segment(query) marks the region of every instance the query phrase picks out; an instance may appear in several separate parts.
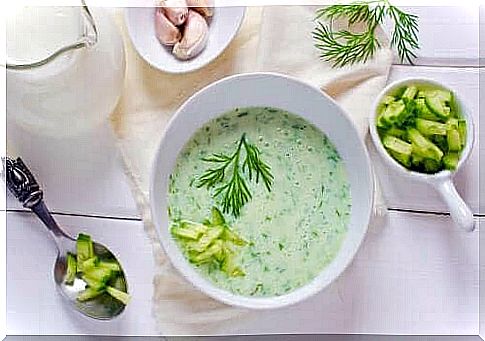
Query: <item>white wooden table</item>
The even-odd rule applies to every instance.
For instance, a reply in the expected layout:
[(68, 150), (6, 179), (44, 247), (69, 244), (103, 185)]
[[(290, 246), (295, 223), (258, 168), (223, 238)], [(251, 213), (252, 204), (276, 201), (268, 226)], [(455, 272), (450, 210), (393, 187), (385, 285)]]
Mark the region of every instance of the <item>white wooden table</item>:
[[(409, 182), (387, 171), (372, 152), (390, 209), (385, 227), (370, 231), (353, 264), (332, 286), (312, 299), (295, 306), (259, 315), (258, 320), (236, 321), (224, 328), (226, 333), (366, 333), (389, 334), (478, 334), (479, 321), (478, 296), (479, 289), (478, 232), (464, 233), (453, 225), (444, 205), (433, 190), (425, 185)], [(109, 129), (108, 125), (70, 144), (26, 135), (9, 128), (8, 139), (41, 181), (46, 193), (46, 201), (60, 223), (73, 233), (84, 230), (111, 247), (121, 257), (133, 292), (133, 300), (121, 318), (111, 322), (97, 322), (81, 317), (66, 306), (56, 291), (51, 273), (56, 251), (39, 222), (29, 213), (17, 211), (21, 208), (10, 196), (7, 201), (7, 334), (77, 334), (150, 335), (159, 333), (151, 314), (153, 260), (150, 245), (145, 235)], [(479, 107), (479, 76), (482, 71), (478, 66), (478, 7), (454, 8), (423, 7), (411, 9), (420, 15), (422, 48), (416, 66), (394, 64), (389, 81), (405, 77), (426, 76), (448, 84), (460, 94), (474, 114), (478, 131)], [(485, 206), (479, 200), (478, 163), (479, 153), (485, 158), (485, 151), (476, 144), (471, 159), (456, 179), (457, 188), (472, 208), (478, 222), (482, 222)]]

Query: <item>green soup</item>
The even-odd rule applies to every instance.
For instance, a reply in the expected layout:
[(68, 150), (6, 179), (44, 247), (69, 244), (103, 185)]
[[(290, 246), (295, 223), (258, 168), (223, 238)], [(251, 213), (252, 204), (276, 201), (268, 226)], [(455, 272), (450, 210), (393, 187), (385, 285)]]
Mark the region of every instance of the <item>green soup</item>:
[(248, 185), (252, 193), (252, 199), (242, 208), (240, 217), (236, 218), (229, 214), (224, 215), (230, 227), (249, 243), (237, 249), (236, 262), (245, 271), (245, 276), (231, 278), (212, 264), (194, 265), (201, 274), (219, 287), (244, 296), (275, 296), (287, 293), (310, 282), (334, 259), (345, 237), (351, 209), (351, 194), (344, 164), (334, 146), (324, 134), (310, 123), (288, 112), (272, 108), (252, 107), (235, 109), (211, 121), (196, 132), (179, 155), (170, 179), (169, 190), (169, 218), (172, 223), (180, 219), (185, 219), (200, 222), (207, 218), (213, 205), (220, 206), (218, 199), (213, 199), (213, 191), (195, 186), (198, 178), (210, 165), (200, 159), (215, 153), (231, 154), (244, 132), (248, 140), (259, 148), (263, 160), (271, 166), (274, 182), (270, 193), (263, 185), (248, 180)]

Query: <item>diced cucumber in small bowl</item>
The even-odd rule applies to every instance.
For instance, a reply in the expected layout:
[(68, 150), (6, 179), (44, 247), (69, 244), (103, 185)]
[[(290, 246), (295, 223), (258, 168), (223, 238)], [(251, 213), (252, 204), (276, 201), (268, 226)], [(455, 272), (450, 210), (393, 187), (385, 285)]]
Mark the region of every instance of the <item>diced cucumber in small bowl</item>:
[(428, 79), (405, 79), (388, 85), (381, 93), (375, 101), (374, 108), (369, 120), (371, 136), (378, 152), (387, 165), (402, 175), (432, 184), (442, 196), (449, 208), (451, 214), (457, 225), (468, 231), (474, 230), (473, 215), (456, 191), (452, 182), (452, 178), (456, 172), (464, 163), (471, 153), (474, 140), (474, 132), (472, 115), (454, 91), (435, 81)]

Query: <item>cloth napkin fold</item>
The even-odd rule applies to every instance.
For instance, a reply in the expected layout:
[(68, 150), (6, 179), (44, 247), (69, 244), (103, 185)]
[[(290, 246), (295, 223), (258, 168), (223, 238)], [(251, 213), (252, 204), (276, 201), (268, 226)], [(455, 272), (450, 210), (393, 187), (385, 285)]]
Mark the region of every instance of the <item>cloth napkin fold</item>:
[[(253, 7), (247, 9), (245, 20), (238, 35), (223, 54), (209, 65), (199, 71), (182, 75), (170, 75), (152, 68), (137, 55), (129, 39), (121, 14), (116, 18), (122, 30), (126, 45), (127, 73), (124, 91), (112, 118), (112, 123), (127, 173), (147, 233), (152, 243), (156, 266), (154, 280), (153, 313), (161, 333), (167, 335), (203, 335), (215, 333), (222, 322), (237, 318), (256, 318), (258, 313), (247, 314), (247, 310), (227, 306), (204, 295), (179, 275), (169, 262), (160, 245), (150, 213), (149, 200), (149, 180), (152, 161), (163, 130), (171, 116), (182, 103), (193, 93), (216, 80), (237, 73), (260, 71), (270, 71), (284, 73), (301, 79), (320, 88), (334, 98), (351, 115), (364, 140), (367, 129), (367, 118), (373, 101), (386, 82), (392, 60), (392, 53), (386, 43), (377, 53), (374, 58), (366, 63), (337, 69), (319, 59), (311, 37), (314, 26), (315, 7), (303, 6), (275, 6), (265, 8)], [(385, 204), (377, 195), (374, 219), (384, 212)], [(381, 31), (381, 40), (387, 41)]]

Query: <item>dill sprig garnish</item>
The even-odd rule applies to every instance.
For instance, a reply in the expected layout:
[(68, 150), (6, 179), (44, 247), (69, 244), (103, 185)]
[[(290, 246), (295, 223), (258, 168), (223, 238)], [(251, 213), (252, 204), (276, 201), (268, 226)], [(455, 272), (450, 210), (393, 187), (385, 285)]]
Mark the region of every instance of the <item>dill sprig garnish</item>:
[[(378, 26), (383, 23), (386, 18), (390, 18), (394, 23), (391, 41), (391, 46), (396, 48), (401, 61), (407, 61), (412, 64), (416, 57), (415, 50), (419, 49), (418, 36), (418, 16), (407, 13), (394, 6), (387, 0), (370, 0), (368, 1), (357, 1), (346, 5), (344, 4), (333, 5), (317, 10), (316, 15), (317, 25), (312, 34), (315, 41), (315, 47), (321, 51), (320, 57), (324, 60), (333, 63), (333, 67), (340, 67), (366, 61), (373, 56), (381, 45), (375, 33)], [(366, 24), (363, 32), (352, 32), (348, 30), (332, 31), (331, 21), (347, 17), (349, 26), (358, 23)], [(329, 26), (318, 20), (324, 18), (331, 22)]]
[[(239, 217), (242, 207), (253, 197), (243, 175), (246, 172), (250, 181), (252, 181), (254, 177), (257, 184), (261, 179), (267, 190), (271, 191), (274, 178), (271, 172), (270, 166), (261, 159), (259, 149), (254, 145), (248, 142), (246, 138), (246, 134), (243, 134), (238, 142), (237, 147), (234, 153), (230, 155), (219, 153), (215, 153), (208, 157), (202, 158), (203, 161), (217, 165), (217, 167), (207, 169), (198, 179), (197, 187), (215, 188), (213, 195), (215, 197), (222, 197), (221, 205), (224, 213), (230, 213), (235, 217)], [(245, 157), (241, 165), (241, 158), (242, 150), (245, 150)]]

